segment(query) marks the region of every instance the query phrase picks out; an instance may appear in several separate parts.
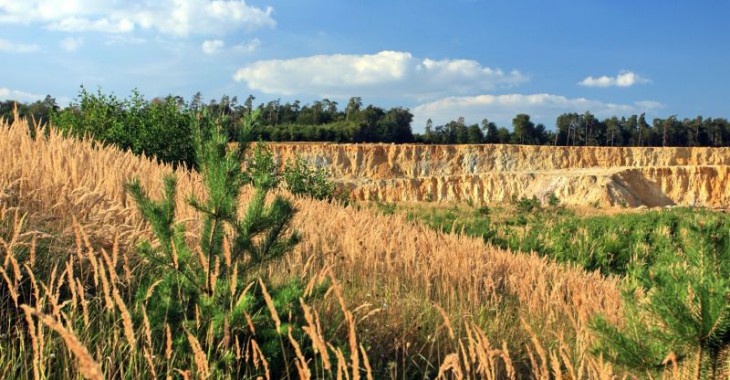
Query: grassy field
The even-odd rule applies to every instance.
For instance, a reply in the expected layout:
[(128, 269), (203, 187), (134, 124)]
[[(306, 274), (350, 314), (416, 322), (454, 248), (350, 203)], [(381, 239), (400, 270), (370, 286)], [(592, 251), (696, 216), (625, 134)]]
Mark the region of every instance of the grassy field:
[[(490, 207), (461, 204), (442, 205), (426, 203), (412, 204), (372, 203), (367, 206), (387, 215), (401, 215), (412, 221), (425, 224), (438, 231), (483, 239), (487, 245), (515, 252), (534, 253), (553, 261), (620, 279), (625, 304), (624, 321), (633, 331), (593, 326), (594, 332), (603, 336), (603, 342), (616, 345), (611, 349), (600, 351), (610, 356), (612, 362), (645, 369), (645, 375), (651, 377), (651, 363), (667, 362), (667, 358), (694, 356), (694, 378), (721, 378), (728, 365), (728, 333), (727, 329), (729, 284), (727, 278), (730, 262), (730, 217), (726, 211), (691, 208), (669, 208), (650, 210), (604, 210), (594, 207), (564, 208), (554, 198), (543, 204), (534, 199), (516, 199), (510, 204)], [(689, 370), (689, 360), (684, 360), (684, 369)], [(681, 377), (691, 377), (688, 372)]]
[(717, 222), (720, 229), (730, 229), (730, 217), (726, 212), (699, 208), (631, 209), (603, 209), (592, 207), (563, 207), (559, 205), (542, 205), (538, 202), (522, 199), (506, 205), (477, 207), (466, 204), (439, 205), (430, 203), (402, 204), (371, 203), (370, 206), (385, 214), (403, 214), (408, 220), (421, 222), (439, 231), (481, 238), (489, 245), (514, 251), (533, 252), (559, 262), (577, 264), (589, 271), (599, 271), (603, 274), (624, 276), (651, 265), (663, 255), (675, 253), (685, 248), (688, 230), (700, 223)]
[[(723, 230), (725, 215), (692, 210), (609, 216), (587, 216), (555, 206), (543, 210), (527, 204), (512, 209), (381, 205), (343, 205), (304, 198), (292, 198), (297, 212), (289, 229), (298, 231), (302, 239), (289, 255), (241, 273), (234, 268), (247, 264), (193, 254), (188, 265), (207, 270), (206, 283), (215, 286), (219, 273), (237, 273), (218, 284), (232, 310), (244, 304), (241, 315), (210, 313), (206, 299), (166, 297), (185, 311), (180, 320), (151, 313), (164, 288), (155, 284), (158, 273), (148, 257), (140, 254), (140, 242), (147, 240), (159, 247), (152, 229), (139, 212), (123, 185), (134, 177), (158, 200), (163, 194), (163, 176), (174, 172), (177, 177), (176, 220), (186, 227), (185, 241), (194, 247), (201, 239), (201, 217), (185, 199), (191, 194), (207, 198), (200, 176), (84, 140), (67, 139), (54, 131), (31, 138), (24, 120), (0, 127), (0, 256), (4, 261), (0, 291), (0, 375), (4, 378), (289, 378), (557, 378), (590, 379), (630, 375), (675, 378), (688, 376), (715, 356), (700, 356), (699, 366), (679, 355), (694, 355), (690, 345), (662, 365), (645, 370), (628, 361), (610, 360), (596, 351), (605, 331), (633, 325), (622, 292), (632, 285), (637, 299), (650, 301), (653, 282), (634, 272), (645, 270), (696, 239), (678, 239), (700, 220)], [(241, 206), (250, 203), (253, 195), (249, 188), (240, 197)], [(600, 314), (604, 330), (593, 328)], [(710, 362), (716, 374), (722, 366)]]

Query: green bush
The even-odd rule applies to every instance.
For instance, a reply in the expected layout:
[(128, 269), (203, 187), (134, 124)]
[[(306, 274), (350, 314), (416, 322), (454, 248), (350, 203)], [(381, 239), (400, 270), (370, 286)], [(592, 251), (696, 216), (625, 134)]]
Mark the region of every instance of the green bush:
[(286, 164), (283, 173), (285, 188), (295, 195), (301, 195), (320, 200), (332, 200), (336, 199), (338, 195), (336, 191), (337, 189), (333, 182), (329, 180), (329, 176), (324, 168), (314, 169), (307, 165), (305, 161), (299, 157), (297, 157)]
[[(113, 95), (106, 95), (99, 91), (92, 93), (82, 87), (75, 103), (63, 110), (52, 114), (50, 120), (52, 124), (61, 130), (76, 136), (89, 136), (99, 141), (116, 146), (124, 150), (129, 150), (136, 154), (143, 154), (156, 157), (160, 161), (177, 165), (182, 164), (192, 168), (195, 164), (194, 136), (197, 132), (193, 130), (200, 116), (191, 112), (175, 98), (170, 96), (163, 99), (146, 100), (136, 89), (128, 99), (120, 99)], [(205, 116), (213, 119), (213, 115)]]
[(558, 197), (553, 193), (550, 193), (547, 200), (548, 201), (548, 205), (552, 207), (556, 207), (560, 205), (560, 201)]
[(518, 199), (513, 199), (513, 203), (517, 207), (518, 212), (523, 213), (530, 213), (535, 210), (539, 210), (541, 205), (539, 199), (534, 196), (531, 198), (522, 197)]

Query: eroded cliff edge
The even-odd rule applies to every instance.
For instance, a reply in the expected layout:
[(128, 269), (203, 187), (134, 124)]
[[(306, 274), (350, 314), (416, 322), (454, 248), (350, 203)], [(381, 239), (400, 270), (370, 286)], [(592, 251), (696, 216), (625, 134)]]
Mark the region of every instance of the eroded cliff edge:
[(552, 193), (565, 205), (600, 205), (606, 207), (668, 206), (673, 205), (730, 208), (728, 181), (730, 174), (730, 148), (636, 148), (527, 146), (513, 145), (422, 145), (281, 143), (270, 145), (277, 158), (283, 161), (298, 156), (314, 166), (326, 168), (335, 180), (348, 188), (355, 199), (394, 201), (470, 201), (489, 204), (503, 202), (515, 197), (537, 197), (544, 200)]

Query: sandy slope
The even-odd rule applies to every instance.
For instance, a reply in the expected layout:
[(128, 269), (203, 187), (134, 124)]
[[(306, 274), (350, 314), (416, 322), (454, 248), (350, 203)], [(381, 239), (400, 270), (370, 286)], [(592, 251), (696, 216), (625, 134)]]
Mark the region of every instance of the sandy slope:
[(487, 203), (503, 202), (513, 197), (534, 196), (544, 200), (551, 194), (555, 194), (563, 204), (574, 205), (596, 204), (606, 207), (668, 206), (673, 205), (727, 208), (730, 204), (730, 191), (726, 190), (730, 171), (730, 148), (617, 148), (595, 147), (558, 147), (503, 145), (456, 145), (446, 146), (367, 144), (271, 144), (278, 158), (285, 160), (298, 155), (307, 161), (320, 167), (326, 167), (337, 181), (350, 188), (355, 199), (395, 201), (471, 201)]

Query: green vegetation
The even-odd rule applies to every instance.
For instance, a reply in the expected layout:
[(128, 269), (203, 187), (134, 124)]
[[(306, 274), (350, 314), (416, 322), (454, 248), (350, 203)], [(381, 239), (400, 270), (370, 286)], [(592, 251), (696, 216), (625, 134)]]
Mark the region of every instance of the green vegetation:
[[(53, 97), (48, 96), (42, 101), (19, 105), (19, 115), (37, 120), (51, 121), (59, 127), (77, 134), (92, 134), (100, 140), (140, 153), (154, 155), (164, 162), (193, 163), (190, 124), (205, 110), (208, 116), (223, 127), (230, 139), (234, 140), (246, 117), (257, 111), (260, 116), (260, 125), (251, 138), (267, 141), (311, 141), (347, 143), (379, 142), (386, 143), (467, 144), (489, 143), (570, 146), (700, 146), (717, 147), (730, 145), (730, 122), (724, 118), (697, 117), (680, 119), (675, 115), (647, 121), (645, 115), (615, 116), (600, 120), (590, 112), (561, 114), (557, 117), (554, 128), (550, 129), (542, 124), (535, 124), (527, 114), (518, 114), (513, 118), (511, 128), (499, 126), (485, 118), (478, 124), (467, 124), (463, 117), (438, 126), (429, 119), (422, 134), (413, 134), (412, 129), (413, 116), (408, 109), (401, 107), (386, 109), (372, 105), (365, 106), (361, 97), (351, 97), (343, 110), (337, 101), (322, 99), (305, 105), (298, 100), (283, 103), (278, 99), (254, 105), (255, 97), (249, 95), (242, 105), (236, 97), (223, 96), (206, 104), (199, 92), (187, 102), (180, 96), (169, 96), (147, 100), (136, 90), (125, 100), (101, 92), (91, 93), (82, 87), (76, 101), (61, 110)], [(0, 117), (12, 120), (15, 103), (11, 101), (0, 102)]]
[[(148, 101), (136, 91), (127, 99), (119, 99), (101, 92), (91, 93), (82, 87), (77, 104), (62, 111), (54, 110), (49, 115), (52, 124), (61, 130), (77, 136), (91, 136), (98, 140), (133, 152), (156, 157), (159, 161), (195, 168), (206, 161), (200, 148), (201, 141), (207, 141), (214, 138), (227, 142), (234, 142), (239, 140), (260, 138), (265, 128), (260, 125), (262, 112), (258, 110), (234, 118), (226, 112), (198, 106), (189, 107), (179, 98), (170, 97)], [(275, 172), (271, 180), (275, 183), (283, 182), (283, 187), (295, 194), (322, 200), (345, 200), (345, 194), (341, 193), (330, 180), (326, 171), (322, 169), (313, 169), (298, 159), (293, 162), (286, 163), (283, 173)], [(273, 154), (264, 144), (258, 144), (254, 151), (256, 157), (274, 167)], [(253, 120), (257, 123), (256, 128), (246, 124)]]
[[(77, 103), (59, 112), (54, 112), (49, 119), (52, 125), (68, 133), (79, 136), (91, 136), (100, 141), (112, 144), (136, 154), (144, 154), (155, 157), (160, 161), (191, 166), (195, 164), (194, 137), (196, 132), (193, 128), (198, 115), (181, 110), (179, 100), (171, 97), (162, 100), (148, 101), (136, 90), (129, 99), (120, 99), (113, 95), (106, 95), (101, 92), (91, 93), (82, 87)], [(204, 120), (212, 124), (213, 120)], [(210, 114), (211, 119), (215, 116)]]
[(681, 244), (676, 251), (660, 251), (655, 253), (656, 258), (645, 273), (629, 275), (629, 285), (634, 278), (641, 283), (637, 291), (626, 293), (625, 325), (621, 328), (611, 325), (600, 317), (595, 320), (594, 327), (600, 338), (596, 351), (616, 363), (648, 373), (661, 368), (668, 362), (691, 362), (693, 370), (692, 379), (717, 378), (720, 374), (719, 370), (727, 364), (722, 362), (720, 356), (730, 343), (730, 306), (730, 242), (727, 219), (707, 216), (702, 218), (689, 218), (691, 223), (680, 230), (684, 237), (676, 240)]
[[(130, 239), (123, 243), (116, 233), (106, 246), (68, 211), (55, 218), (26, 214), (10, 187), (0, 186), (0, 252), (7, 262), (0, 270), (0, 316), (5, 333), (0, 334), (0, 373), (2, 378), (192, 378), (289, 378), (313, 371), (319, 377), (333, 377), (348, 370), (347, 360), (338, 360), (339, 367), (332, 366), (327, 353), (359, 357), (359, 347), (347, 348), (340, 336), (356, 343), (353, 317), (341, 300), (342, 312), (328, 312), (327, 317), (350, 328), (328, 340), (323, 334), (337, 330), (327, 325), (324, 332), (320, 327), (318, 305), (309, 303), (324, 303), (323, 294), (338, 285), (324, 278), (306, 283), (303, 277), (291, 272), (275, 273), (269, 272), (300, 242), (300, 234), (290, 225), (297, 211), (290, 199), (273, 191), (287, 180), (265, 144), (256, 144), (251, 154), (246, 153), (257, 116), (256, 111), (244, 122), (235, 145), (231, 144), (221, 125), (210, 121), (205, 109), (192, 126), (196, 173), (182, 171), (181, 181), (165, 167), (158, 167), (163, 184), (159, 197), (152, 199), (147, 178), (130, 179), (124, 186), (115, 180), (110, 181), (139, 211), (153, 238), (149, 240)], [(327, 198), (334, 188), (322, 172), (309, 169), (300, 162), (298, 167), (292, 162), (289, 176), (296, 179), (298, 195)], [(27, 142), (47, 143), (44, 137), (64, 138), (62, 132), (50, 131), (36, 139), (26, 134)], [(202, 189), (190, 186), (188, 174), (199, 177)], [(94, 143), (71, 141), (99, 154)], [(179, 186), (191, 190), (186, 199), (177, 195)], [(370, 369), (354, 365), (351, 373), (370, 373)], [(193, 210), (197, 218), (183, 220), (184, 210)], [(79, 157), (62, 148), (58, 151), (73, 159)], [(113, 151), (115, 155), (130, 159), (129, 155)], [(46, 208), (40, 214), (51, 215)], [(341, 299), (341, 289), (334, 290)]]
[(448, 208), (416, 206), (412, 207), (378, 203), (376, 207), (383, 213), (405, 212), (410, 220), (419, 220), (438, 230), (482, 237), (487, 243), (516, 251), (534, 252), (560, 262), (579, 265), (585, 269), (624, 277), (625, 321), (623, 327), (614, 326), (599, 316), (592, 323), (599, 338), (594, 350), (615, 363), (651, 376), (663, 370), (668, 363), (689, 363), (693, 378), (716, 378), (725, 364), (720, 357), (730, 344), (730, 253), (730, 216), (722, 212), (698, 209), (676, 209), (612, 215), (580, 216), (577, 212), (558, 206), (556, 197), (548, 197), (548, 204), (543, 207), (537, 199), (516, 199), (511, 206), (496, 209), (452, 206)]
[(391, 203), (377, 203), (377, 207), (385, 214), (406, 213), (409, 219), (421, 221), (434, 228), (446, 232), (455, 232), (484, 238), (485, 242), (501, 248), (525, 252), (534, 252), (561, 262), (575, 263), (590, 271), (598, 270), (605, 274), (625, 275), (639, 271), (645, 271), (663, 255), (673, 255), (684, 247), (689, 233), (699, 221), (716, 219), (720, 226), (730, 230), (730, 216), (723, 213), (699, 209), (679, 208), (668, 210), (608, 215), (580, 216), (578, 212), (561, 206), (542, 205), (536, 198), (515, 199), (511, 205), (488, 207), (461, 206), (437, 207), (398, 205)]
[(318, 200), (337, 201), (343, 203), (347, 203), (349, 198), (347, 193), (337, 188), (335, 184), (330, 180), (327, 171), (323, 168), (313, 169), (302, 159), (298, 157), (285, 165), (282, 175), (286, 189), (294, 195), (307, 196)]
[[(152, 227), (160, 247), (158, 252), (147, 243), (139, 250), (152, 265), (137, 293), (137, 303), (149, 301), (147, 310), (152, 330), (160, 333), (169, 325), (175, 337), (176, 351), (190, 357), (194, 355), (185, 336), (186, 331), (208, 331), (217, 343), (232, 339), (247, 343), (254, 333), (244, 326), (265, 307), (263, 289), (240, 292), (254, 279), (255, 269), (266, 262), (278, 258), (293, 248), (299, 239), (296, 232), (285, 234), (295, 211), (292, 203), (278, 195), (268, 205), (265, 196), (278, 185), (278, 172), (271, 156), (259, 143), (245, 173), (241, 169), (251, 127), (250, 118), (235, 148), (227, 149), (228, 140), (218, 127), (207, 130), (209, 138), (196, 137), (196, 154), (199, 168), (207, 194), (207, 199), (201, 200), (190, 194), (189, 204), (203, 216), (199, 247), (189, 246), (186, 242), (184, 225), (175, 223), (176, 178), (166, 176), (164, 198), (154, 202), (135, 180), (127, 188), (147, 221)], [(293, 348), (279, 340), (280, 335), (292, 329), (295, 335), (301, 336), (299, 325), (305, 321), (297, 300), (305, 295), (297, 279), (278, 287), (268, 286), (279, 311), (290, 315), (289, 323), (274, 326), (268, 318), (254, 318), (252, 323), (259, 336), (267, 339), (259, 342), (272, 365), (274, 376), (283, 376), (288, 350), (290, 358), (295, 356)], [(238, 200), (243, 186), (253, 184), (255, 192), (244, 213), (239, 212)], [(230, 366), (233, 361), (233, 353), (208, 360), (217, 364), (220, 374), (231, 373)], [(157, 288), (150, 298), (146, 295), (153, 285)], [(203, 255), (202, 260), (195, 256), (196, 250)], [(238, 327), (231, 333), (229, 325)], [(242, 373), (237, 368), (232, 373)]]

